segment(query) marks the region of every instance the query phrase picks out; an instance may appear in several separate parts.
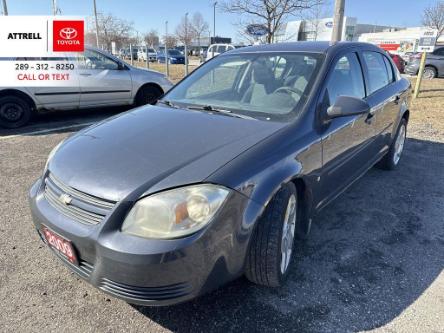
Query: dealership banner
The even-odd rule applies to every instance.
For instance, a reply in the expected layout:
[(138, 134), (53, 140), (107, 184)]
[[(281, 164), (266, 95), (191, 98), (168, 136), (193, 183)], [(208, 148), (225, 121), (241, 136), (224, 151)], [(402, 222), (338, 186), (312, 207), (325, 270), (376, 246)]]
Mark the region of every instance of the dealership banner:
[(78, 84), (76, 69), (76, 55), (84, 51), (85, 18), (76, 16), (0, 16), (0, 73), (0, 87), (33, 86), (69, 86)]

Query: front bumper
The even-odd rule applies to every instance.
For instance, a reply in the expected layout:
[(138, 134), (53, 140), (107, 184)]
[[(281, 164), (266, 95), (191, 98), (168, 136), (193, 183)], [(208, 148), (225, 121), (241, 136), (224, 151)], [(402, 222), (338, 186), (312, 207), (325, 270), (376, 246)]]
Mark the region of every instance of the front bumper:
[(413, 75), (417, 75), (419, 71), (419, 65), (415, 64), (409, 64), (404, 67), (404, 72), (407, 74)]
[(72, 242), (79, 260), (79, 266), (75, 266), (61, 256), (57, 255), (69, 268), (94, 286), (111, 295), (133, 304), (152, 305), (169, 305), (189, 300), (213, 289), (243, 274), (245, 257), (252, 228), (257, 215), (261, 210), (261, 206), (253, 202), (243, 195), (233, 191), (223, 208), (209, 226), (190, 236), (181, 239), (167, 240), (144, 239), (119, 232), (121, 224), (132, 204), (124, 201), (118, 203), (102, 223), (95, 225), (85, 225), (64, 215), (48, 203), (43, 194), (42, 180), (38, 180), (30, 190), (30, 203), (34, 224), (41, 237), (41, 230), (44, 225)]

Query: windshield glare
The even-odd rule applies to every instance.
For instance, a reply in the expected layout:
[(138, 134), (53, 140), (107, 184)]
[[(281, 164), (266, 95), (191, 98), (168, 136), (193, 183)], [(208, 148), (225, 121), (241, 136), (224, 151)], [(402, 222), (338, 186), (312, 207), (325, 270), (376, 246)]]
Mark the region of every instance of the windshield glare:
[(299, 112), (310, 90), (321, 62), (321, 55), (315, 54), (295, 52), (291, 53), (244, 54), (220, 56), (199, 68), (166, 95), (165, 99), (175, 103), (197, 106), (210, 106), (214, 108), (221, 108), (254, 117), (286, 120), (294, 118)]

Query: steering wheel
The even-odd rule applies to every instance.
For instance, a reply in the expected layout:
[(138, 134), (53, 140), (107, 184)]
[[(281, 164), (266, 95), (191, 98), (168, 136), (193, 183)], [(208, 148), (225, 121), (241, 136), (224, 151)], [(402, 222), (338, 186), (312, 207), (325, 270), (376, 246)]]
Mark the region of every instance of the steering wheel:
[(273, 94), (281, 92), (289, 94), (295, 93), (300, 96), (299, 97), (303, 95), (303, 93), (300, 89), (288, 87), (289, 86), (282, 86), (274, 91)]

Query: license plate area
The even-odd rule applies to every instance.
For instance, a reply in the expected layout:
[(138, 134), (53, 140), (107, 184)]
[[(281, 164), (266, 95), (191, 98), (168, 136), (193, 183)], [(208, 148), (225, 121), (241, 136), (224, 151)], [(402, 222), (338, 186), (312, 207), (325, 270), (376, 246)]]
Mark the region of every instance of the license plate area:
[(78, 266), (78, 259), (75, 251), (71, 241), (68, 240), (58, 234), (47, 227), (43, 226), (41, 230), (44, 237), (49, 247), (68, 261), (73, 264)]

